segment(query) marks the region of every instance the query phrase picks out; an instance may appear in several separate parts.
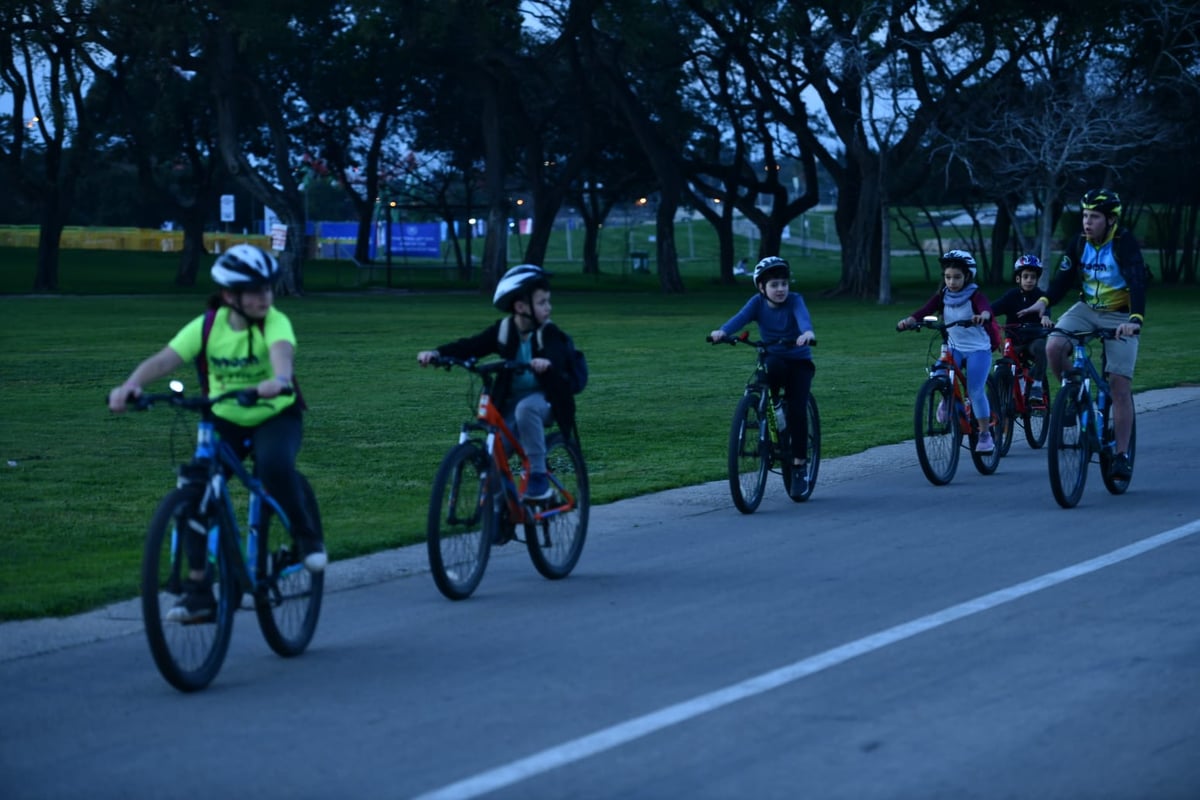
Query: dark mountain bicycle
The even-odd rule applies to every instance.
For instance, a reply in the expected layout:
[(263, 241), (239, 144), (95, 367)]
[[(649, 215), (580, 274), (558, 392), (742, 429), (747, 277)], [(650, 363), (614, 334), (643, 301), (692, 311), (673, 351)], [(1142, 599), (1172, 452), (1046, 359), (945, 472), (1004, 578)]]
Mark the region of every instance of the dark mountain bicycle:
[(1018, 355), (1013, 336), (1018, 333), (1043, 338), (1049, 331), (1038, 323), (1016, 326), (1005, 326), (1002, 356), (993, 364), (993, 375), (996, 385), (998, 405), (996, 411), (998, 426), (993, 435), (1001, 456), (1007, 455), (1010, 450), (1016, 426), (1022, 427), (1027, 442), (1032, 449), (1041, 449), (1048, 436), (1049, 402), (1048, 386), (1041, 399), (1030, 399), (1030, 391), (1033, 385), (1032, 360), (1026, 353)]
[[(1094, 340), (1106, 341), (1118, 338), (1115, 329), (1104, 329), (1075, 333), (1055, 329), (1055, 333), (1069, 337), (1074, 343), (1074, 362), (1064, 375), (1062, 386), (1054, 402), (1049, 425), (1048, 461), (1050, 485), (1056, 501), (1064, 508), (1074, 507), (1081, 499), (1086, 483), (1088, 466), (1092, 453), (1097, 453), (1102, 479), (1109, 492), (1115, 495), (1124, 494), (1132, 478), (1118, 478), (1111, 473), (1116, 454), (1116, 444), (1110, 386), (1103, 376), (1106, 360), (1102, 355), (1102, 369), (1097, 371), (1088, 353), (1088, 343)], [(1131, 468), (1134, 464), (1136, 440), (1136, 417), (1133, 417), (1127, 452)]]
[[(734, 415), (729, 436), (728, 471), (731, 496), (736, 508), (744, 514), (754, 513), (762, 501), (769, 472), (781, 473), (785, 488), (790, 487), (793, 467), (790, 433), (783, 425), (786, 418), (787, 397), (770, 387), (767, 375), (766, 360), (771, 343), (749, 340), (747, 333), (737, 337), (727, 337), (717, 342), (706, 336), (708, 343), (746, 344), (754, 348), (757, 355), (756, 366), (747, 383)], [(802, 503), (811, 497), (819, 472), (821, 439), (819, 414), (816, 400), (810, 391), (807, 402), (808, 422), (807, 467), (808, 487), (806, 493), (792, 500)]]
[[(200, 414), (193, 460), (178, 467), (178, 485), (162, 499), (147, 529), (142, 567), (141, 605), (149, 647), (160, 673), (170, 684), (185, 693), (202, 689), (216, 677), (227, 653), (235, 611), (241, 607), (243, 596), (250, 596), (264, 638), (273, 651), (285, 658), (301, 654), (310, 643), (317, 625), (323, 597), (324, 574), (309, 572), (292, 546), (291, 525), (285, 512), (215, 431), (211, 406), (232, 396), (244, 405), (253, 405), (258, 395), (251, 389), (211, 396), (184, 396), (182, 383), (172, 380), (169, 393), (145, 393), (133, 400), (132, 407), (143, 412), (159, 404)], [(182, 594), (189, 567), (184, 540), (190, 536), (205, 537), (206, 566), (217, 598), (215, 615), (202, 621), (178, 622), (166, 616)], [(241, 503), (247, 514), (246, 529), (239, 528), (229, 477), (244, 486), (249, 495)], [(320, 534), (321, 524), (317, 500), (309, 482), (301, 475), (305, 502)], [(278, 518), (283, 531), (273, 545), (268, 532), (272, 518)]]
[(553, 580), (568, 577), (580, 558), (586, 537), (590, 508), (588, 477), (578, 438), (555, 429), (546, 436), (546, 467), (553, 495), (545, 500), (521, 500), (530, 474), (528, 457), (491, 397), (496, 374), (504, 370), (528, 370), (528, 365), (510, 361), (484, 363), (441, 356), (429, 362), (434, 366), (463, 368), (483, 381), (474, 418), (462, 424), (458, 442), (445, 456), (434, 478), (427, 520), (427, 547), (432, 576), (441, 594), (454, 601), (469, 597), (482, 579), (492, 547), (514, 540), (525, 542), (532, 564), (542, 576)]
[[(968, 394), (965, 374), (954, 360), (949, 343), (949, 329), (956, 326), (968, 327), (974, 324), (969, 320), (947, 323), (939, 322), (936, 317), (927, 317), (906, 330), (932, 329), (939, 334), (941, 341), (939, 355), (932, 361), (927, 378), (918, 391), (914, 411), (914, 435), (918, 460), (927, 479), (934, 485), (946, 485), (952, 480), (956, 472), (964, 435), (974, 464), (980, 474), (989, 475), (995, 472), (1001, 457), (999, 445), (987, 453), (976, 452), (975, 447), (978, 441), (978, 423)], [(990, 423), (995, 431), (996, 412), (999, 407), (994, 376), (989, 375), (985, 389), (992, 412)]]

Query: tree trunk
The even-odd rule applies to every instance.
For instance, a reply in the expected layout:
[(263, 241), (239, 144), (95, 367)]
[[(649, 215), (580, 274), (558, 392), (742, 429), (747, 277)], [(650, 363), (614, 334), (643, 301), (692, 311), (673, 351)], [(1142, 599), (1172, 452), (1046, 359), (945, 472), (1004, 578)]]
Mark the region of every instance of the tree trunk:
[(56, 193), (52, 192), (47, 196), (42, 209), (38, 243), (37, 264), (33, 288), (33, 292), (57, 292), (59, 287), (59, 253), (61, 245), (61, 238), (65, 216), (59, 208)]
[(196, 286), (201, 256), (206, 254), (203, 239), (205, 215), (203, 207), (198, 203), (193, 203), (189, 206), (181, 206), (180, 211), (183, 221), (183, 245), (175, 279), (176, 286)]
[(870, 299), (877, 292), (877, 271), (873, 276), (873, 265), (877, 267), (879, 255), (879, 227), (881, 208), (878, 180), (863, 176), (877, 175), (877, 166), (864, 166), (860, 160), (856, 175), (852, 178), (849, 174), (839, 187), (835, 221), (842, 248), (842, 276), (834, 294), (848, 294), (859, 299)]
[(669, 193), (664, 191), (656, 213), (656, 254), (660, 283), (663, 292), (675, 294), (685, 292), (678, 266), (678, 257), (674, 232), (674, 219), (677, 208), (677, 193)]

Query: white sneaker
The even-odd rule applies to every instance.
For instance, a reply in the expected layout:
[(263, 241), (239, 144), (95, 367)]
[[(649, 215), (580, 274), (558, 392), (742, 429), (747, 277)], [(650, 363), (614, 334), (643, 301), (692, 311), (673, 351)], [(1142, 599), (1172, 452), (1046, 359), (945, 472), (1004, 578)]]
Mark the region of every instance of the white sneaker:
[(992, 436), (990, 432), (984, 432), (979, 435), (975, 449), (975, 453), (990, 453), (994, 451), (994, 444)]

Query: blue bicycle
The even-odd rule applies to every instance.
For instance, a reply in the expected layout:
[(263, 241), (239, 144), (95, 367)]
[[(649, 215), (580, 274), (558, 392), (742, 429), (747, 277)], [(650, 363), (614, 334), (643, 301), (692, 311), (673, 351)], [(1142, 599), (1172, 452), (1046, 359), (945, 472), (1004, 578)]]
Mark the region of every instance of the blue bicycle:
[[(1116, 455), (1116, 444), (1110, 388), (1103, 376), (1106, 360), (1102, 357), (1102, 369), (1098, 371), (1089, 357), (1087, 344), (1094, 340), (1108, 341), (1118, 338), (1114, 329), (1097, 329), (1089, 332), (1075, 333), (1055, 329), (1053, 333), (1066, 336), (1074, 342), (1074, 357), (1072, 366), (1064, 375), (1062, 388), (1056, 397), (1051, 414), (1048, 459), (1050, 485), (1056, 501), (1064, 508), (1074, 507), (1081, 498), (1087, 481), (1087, 469), (1092, 453), (1097, 453), (1103, 481), (1109, 492), (1117, 496), (1127, 490), (1131, 477), (1121, 478), (1111, 474)], [(1136, 418), (1133, 418), (1127, 452), (1131, 469), (1134, 463), (1136, 439)]]
[[(309, 573), (292, 547), (291, 525), (284, 511), (243, 464), (230, 445), (215, 433), (211, 406), (232, 396), (244, 405), (252, 405), (258, 396), (252, 389), (210, 397), (184, 396), (182, 383), (173, 380), (170, 392), (139, 395), (131, 407), (145, 411), (160, 403), (201, 414), (193, 460), (178, 467), (178, 484), (160, 503), (147, 529), (141, 579), (142, 612), (149, 646), (160, 673), (173, 686), (185, 693), (202, 689), (215, 678), (225, 658), (232, 633), (233, 613), (241, 607), (243, 595), (251, 597), (263, 636), (275, 653), (287, 657), (303, 653), (314, 635), (323, 599), (324, 573)], [(204, 568), (216, 594), (216, 611), (208, 618), (183, 623), (167, 617), (182, 594), (189, 567), (188, 549), (204, 551)], [(246, 529), (240, 529), (229, 485), (230, 475), (248, 490)], [(320, 534), (321, 526), (316, 497), (308, 480), (301, 476), (305, 504)], [(278, 517), (285, 534), (272, 546), (268, 534), (271, 517)], [(188, 537), (205, 537), (202, 547), (187, 547)]]

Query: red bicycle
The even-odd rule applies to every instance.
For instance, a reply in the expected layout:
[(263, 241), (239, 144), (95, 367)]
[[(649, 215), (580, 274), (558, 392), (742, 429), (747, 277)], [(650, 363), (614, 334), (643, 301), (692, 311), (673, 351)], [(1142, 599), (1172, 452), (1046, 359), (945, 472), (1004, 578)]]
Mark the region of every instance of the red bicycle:
[[(953, 479), (957, 468), (961, 447), (965, 435), (973, 463), (980, 474), (989, 475), (995, 472), (1001, 457), (999, 446), (986, 453), (975, 452), (978, 439), (978, 427), (967, 389), (965, 373), (955, 362), (949, 344), (948, 330), (955, 326), (968, 326), (973, 324), (970, 320), (948, 323), (939, 322), (936, 317), (927, 317), (909, 330), (931, 329), (937, 331), (941, 339), (940, 354), (930, 365), (927, 379), (919, 389), (914, 410), (914, 431), (917, 456), (926, 478), (934, 485), (945, 485)], [(995, 425), (997, 404), (995, 383), (992, 376), (987, 376), (986, 395), (993, 411), (989, 424)]]
[(1030, 391), (1033, 385), (1032, 360), (1027, 352), (1017, 353), (1015, 337), (1023, 335), (1038, 338), (1046, 338), (1048, 329), (1036, 324), (1006, 325), (1002, 354), (993, 367), (998, 399), (996, 414), (998, 425), (995, 431), (996, 444), (1001, 456), (1007, 455), (1012, 443), (1015, 427), (1019, 424), (1023, 429), (1026, 440), (1032, 449), (1040, 449), (1046, 442), (1049, 430), (1050, 406), (1047, 387), (1040, 398), (1030, 399)]

